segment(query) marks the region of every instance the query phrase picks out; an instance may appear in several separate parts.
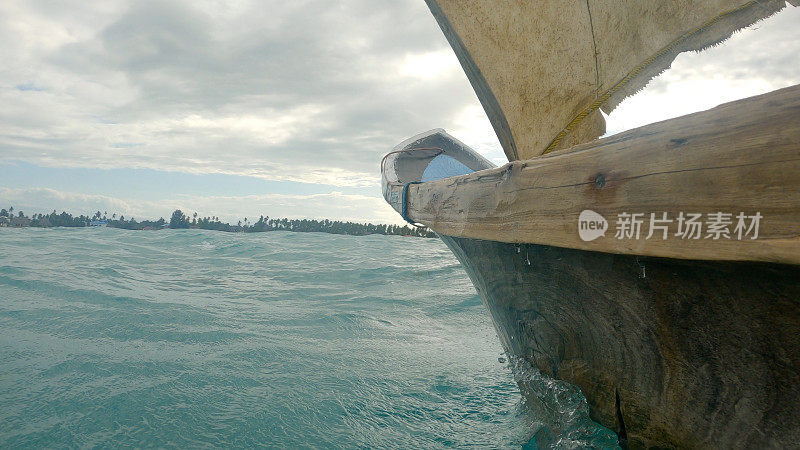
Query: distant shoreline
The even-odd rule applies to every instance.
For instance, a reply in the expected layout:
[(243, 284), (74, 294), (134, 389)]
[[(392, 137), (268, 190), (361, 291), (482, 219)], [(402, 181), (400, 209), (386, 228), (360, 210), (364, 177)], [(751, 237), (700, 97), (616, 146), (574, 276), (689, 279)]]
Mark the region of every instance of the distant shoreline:
[(88, 227), (97, 226), (133, 230), (159, 230), (167, 228), (178, 229), (198, 229), (228, 232), (243, 232), (247, 233), (275, 231), (308, 232), (320, 232), (334, 234), (360, 236), (375, 234), (409, 236), (429, 238), (437, 237), (435, 233), (425, 228), (393, 225), (378, 224), (309, 219), (270, 218), (262, 215), (255, 223), (249, 223), (247, 218), (234, 225), (220, 221), (218, 217), (198, 217), (197, 212), (188, 217), (180, 210), (175, 210), (169, 221), (164, 219), (136, 221), (133, 217), (128, 219), (113, 212), (110, 219), (107, 212), (102, 213), (98, 211), (91, 216), (82, 215), (76, 216), (66, 212), (45, 214), (34, 214), (28, 217), (21, 211), (15, 211), (13, 207), (0, 209), (0, 227), (13, 227), (18, 228), (33, 227), (40, 228), (63, 227)]

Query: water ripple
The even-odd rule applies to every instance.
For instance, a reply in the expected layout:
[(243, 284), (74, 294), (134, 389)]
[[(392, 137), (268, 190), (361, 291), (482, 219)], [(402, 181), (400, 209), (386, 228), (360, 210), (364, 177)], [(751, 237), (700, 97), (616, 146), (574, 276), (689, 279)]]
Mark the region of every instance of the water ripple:
[(544, 398), (563, 406), (557, 418), (548, 418), (524, 403), (510, 367), (498, 362), (499, 344), (484, 308), (462, 269), (440, 241), (392, 236), (336, 236), (313, 233), (228, 234), (196, 230), (140, 232), (106, 229), (0, 229), (0, 448), (49, 447), (240, 447), (263, 446), (288, 448), (393, 447), (476, 447), (511, 448), (534, 444), (557, 447), (614, 443), (588, 420), (582, 405), (573, 401), (561, 385), (530, 377)]

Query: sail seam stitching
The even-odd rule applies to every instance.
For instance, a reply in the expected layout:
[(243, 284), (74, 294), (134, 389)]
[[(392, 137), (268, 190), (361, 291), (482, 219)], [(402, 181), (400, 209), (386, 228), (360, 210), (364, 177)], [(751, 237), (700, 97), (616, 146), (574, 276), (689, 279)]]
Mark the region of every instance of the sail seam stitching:
[(590, 26), (593, 42), (593, 49), (595, 64), (596, 79), (595, 90), (595, 94), (596, 98), (600, 87), (599, 68), (597, 47), (595, 33), (594, 31), (592, 15), (589, 0), (586, 0), (587, 11), (589, 18)]
[(555, 148), (565, 136), (587, 116), (596, 110), (601, 106), (617, 91), (628, 83), (647, 67), (655, 61), (666, 54), (678, 45), (708, 27), (728, 16), (748, 8), (756, 4), (761, 3), (757, 0), (753, 0), (739, 7), (727, 11), (705, 22), (696, 28), (682, 35), (675, 39), (635, 68), (597, 99), (587, 108), (576, 116), (566, 126), (550, 143), (543, 151), (542, 155), (546, 154), (554, 150)]

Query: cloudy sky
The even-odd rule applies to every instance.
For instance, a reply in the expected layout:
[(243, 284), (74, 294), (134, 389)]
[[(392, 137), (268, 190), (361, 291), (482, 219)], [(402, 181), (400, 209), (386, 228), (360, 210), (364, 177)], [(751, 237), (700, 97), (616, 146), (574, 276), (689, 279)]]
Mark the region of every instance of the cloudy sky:
[[(0, 204), (30, 213), (66, 209), (76, 214), (99, 210), (143, 218), (166, 216), (175, 208), (231, 220), (259, 215), (340, 219), (393, 223), (401, 220), (380, 198), (379, 161), (398, 141), (437, 126), (445, 129), (499, 164), (506, 159), (462, 70), (422, 0), (168, 1), (70, 1), (4, 0), (0, 5)], [(609, 134), (706, 108), (725, 102), (800, 83), (800, 8), (789, 8), (701, 54), (682, 54), (670, 69), (635, 96), (628, 99), (608, 118)]]

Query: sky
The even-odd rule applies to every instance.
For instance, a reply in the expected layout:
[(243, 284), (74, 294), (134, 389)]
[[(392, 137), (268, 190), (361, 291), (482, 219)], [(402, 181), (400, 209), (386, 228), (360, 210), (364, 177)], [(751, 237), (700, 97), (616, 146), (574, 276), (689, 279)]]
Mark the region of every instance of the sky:
[[(233, 221), (260, 216), (399, 223), (403, 220), (380, 198), (380, 158), (405, 138), (440, 126), (499, 165), (507, 161), (472, 88), (423, 0), (165, 1), (130, 0), (74, 1), (4, 0), (0, 8), (0, 205), (31, 213), (67, 210), (75, 214), (108, 211), (139, 219), (168, 217), (174, 208)], [(790, 8), (739, 33), (726, 42), (701, 53), (680, 54), (672, 66), (638, 94), (624, 101), (606, 120), (609, 134), (800, 83), (800, 8)]]

